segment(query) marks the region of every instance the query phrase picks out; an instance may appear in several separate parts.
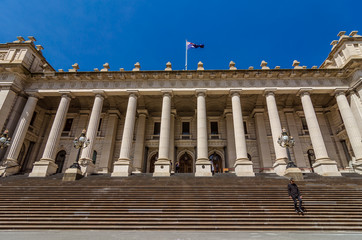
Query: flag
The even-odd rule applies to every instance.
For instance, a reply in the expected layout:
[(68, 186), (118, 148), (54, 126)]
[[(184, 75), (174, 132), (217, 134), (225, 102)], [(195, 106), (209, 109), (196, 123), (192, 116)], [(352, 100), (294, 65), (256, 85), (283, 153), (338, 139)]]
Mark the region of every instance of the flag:
[(186, 44), (187, 50), (193, 48), (200, 48), (198, 47), (203, 48), (204, 48), (204, 44), (197, 44), (190, 42), (186, 41)]

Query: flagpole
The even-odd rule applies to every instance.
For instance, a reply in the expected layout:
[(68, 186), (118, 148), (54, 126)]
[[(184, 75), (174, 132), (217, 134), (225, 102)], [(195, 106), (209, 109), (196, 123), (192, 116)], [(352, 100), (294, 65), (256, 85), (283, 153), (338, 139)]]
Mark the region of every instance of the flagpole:
[(186, 46), (185, 53), (186, 51), (185, 62), (185, 70), (187, 70), (187, 39), (185, 45)]

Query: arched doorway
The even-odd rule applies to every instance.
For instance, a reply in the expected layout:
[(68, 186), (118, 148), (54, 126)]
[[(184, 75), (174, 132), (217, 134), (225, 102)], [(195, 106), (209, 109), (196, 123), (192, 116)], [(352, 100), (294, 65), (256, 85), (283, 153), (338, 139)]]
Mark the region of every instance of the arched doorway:
[(314, 150), (313, 149), (309, 149), (307, 152), (308, 156), (309, 164), (310, 162), (311, 171), (314, 172), (313, 168), (313, 164), (315, 163), (316, 156), (315, 158)]
[(222, 165), (222, 159), (220, 155), (215, 152), (209, 156), (209, 160), (212, 161), (212, 162), (214, 166), (214, 173), (221, 173), (223, 172)]
[(179, 172), (182, 173), (193, 173), (193, 160), (191, 156), (186, 152), (183, 154), (182, 154), (178, 160), (179, 162)]
[(63, 150), (59, 152), (58, 152), (56, 157), (55, 162), (58, 166), (56, 173), (61, 173), (62, 171), (63, 166), (65, 161), (66, 153), (67, 152)]
[(150, 168), (149, 172), (152, 173), (154, 172), (155, 164), (155, 163), (158, 159), (158, 153), (157, 153), (153, 155), (150, 160)]

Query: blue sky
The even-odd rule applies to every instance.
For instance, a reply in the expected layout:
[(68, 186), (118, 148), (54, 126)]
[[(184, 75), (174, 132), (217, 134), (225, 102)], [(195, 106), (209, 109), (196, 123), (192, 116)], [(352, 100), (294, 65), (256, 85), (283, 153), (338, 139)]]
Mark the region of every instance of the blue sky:
[(204, 49), (189, 49), (188, 70), (197, 69), (197, 62), (202, 61), (206, 70), (211, 69), (227, 69), (230, 60), (235, 61), (237, 69), (247, 69), (250, 65), (259, 68), (262, 60), (267, 61), (270, 67), (292, 68), (292, 61), (296, 59), (309, 68), (315, 65), (319, 66), (327, 56), (331, 48), (330, 42), (336, 39), (339, 31), (346, 30), (348, 35), (352, 30), (359, 30), (362, 35), (362, 22), (361, 17), (362, 1), (355, 0), (331, 1), (285, 1), (199, 0), (168, 1), (152, 0), (121, 0), (117, 1), (105, 0), (71, 0), (24, 1), (16, 0), (0, 0), (1, 11), (0, 18), (0, 43), (15, 41), (17, 36), (34, 36), (44, 48), (43, 54), (54, 68), (68, 70), (74, 62), (78, 62), (81, 71), (91, 71), (95, 68), (101, 69), (105, 62), (110, 63), (110, 70), (118, 71), (121, 67), (131, 71), (137, 61), (141, 63), (141, 70), (164, 70), (166, 62), (171, 61), (174, 70), (183, 70), (185, 62), (185, 40), (205, 45)]

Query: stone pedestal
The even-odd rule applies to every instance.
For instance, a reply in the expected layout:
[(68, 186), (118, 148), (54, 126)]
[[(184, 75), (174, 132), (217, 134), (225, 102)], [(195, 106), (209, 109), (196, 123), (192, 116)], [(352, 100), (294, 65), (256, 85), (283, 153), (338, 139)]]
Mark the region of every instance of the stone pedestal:
[(132, 170), (130, 164), (130, 160), (122, 159), (120, 159), (114, 163), (114, 167), (113, 172), (111, 175), (111, 177), (128, 177), (130, 174)]
[(15, 160), (7, 160), (3, 162), (3, 163), (0, 167), (0, 175), (1, 177), (5, 177), (18, 173), (20, 169), (20, 166), (18, 164)]
[(42, 159), (41, 161), (35, 162), (31, 173), (30, 172), (29, 177), (45, 177), (56, 173), (58, 166), (58, 165), (54, 163), (52, 159)]
[(289, 168), (285, 170), (285, 172), (284, 176), (290, 179), (291, 178), (292, 178), (297, 181), (304, 180), (303, 175), (300, 169), (298, 168)]
[(81, 172), (83, 176), (87, 177), (89, 175), (93, 174), (95, 170), (95, 165), (94, 165), (92, 160), (90, 159), (81, 159), (80, 161), (79, 159), (79, 164), (81, 168)]
[(153, 175), (155, 177), (169, 177), (171, 175), (170, 172), (171, 168), (170, 170), (171, 165), (169, 160), (165, 159), (167, 160), (158, 159), (155, 163), (155, 167)]
[(81, 174), (81, 170), (77, 168), (68, 168), (65, 172), (63, 176), (63, 181), (73, 181), (81, 179), (84, 176)]
[(314, 172), (315, 172), (320, 175), (325, 176), (341, 176), (341, 174), (338, 170), (337, 165), (335, 161), (328, 159), (324, 159), (326, 160), (320, 159), (322, 160), (317, 160), (313, 165)]
[(356, 173), (361, 174), (362, 174), (362, 161), (356, 161), (356, 162), (353, 167), (354, 167)]
[(280, 159), (276, 161), (273, 165), (274, 170), (276, 174), (280, 176), (284, 176), (286, 169), (287, 164), (286, 163), (286, 159), (284, 160), (285, 159)]
[(206, 160), (197, 160), (196, 163), (196, 168), (195, 177), (212, 177), (211, 166), (211, 164), (209, 160), (205, 159)]
[(235, 165), (234, 163), (235, 171), (236, 176), (245, 177), (254, 177), (255, 175), (255, 173), (253, 171), (253, 166), (252, 162), (248, 159), (244, 159), (240, 160), (236, 160)]

